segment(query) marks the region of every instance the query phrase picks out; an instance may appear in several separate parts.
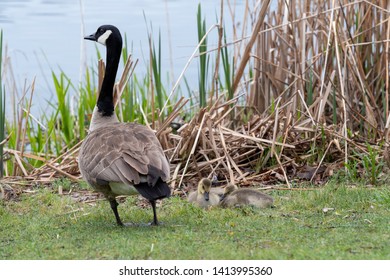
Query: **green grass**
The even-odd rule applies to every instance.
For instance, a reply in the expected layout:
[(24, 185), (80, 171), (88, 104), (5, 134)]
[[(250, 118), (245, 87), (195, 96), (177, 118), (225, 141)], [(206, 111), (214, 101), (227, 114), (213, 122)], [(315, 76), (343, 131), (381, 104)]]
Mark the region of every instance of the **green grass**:
[[(250, 208), (232, 209), (215, 208), (208, 211), (196, 208), (177, 196), (164, 201), (163, 206), (158, 209), (159, 219), (165, 224), (157, 227), (135, 226), (123, 228), (116, 226), (114, 217), (107, 201), (99, 201), (93, 206), (83, 203), (77, 203), (68, 196), (60, 196), (50, 189), (37, 188), (35, 194), (26, 194), (21, 196), (19, 201), (0, 202), (0, 259), (390, 259), (390, 191), (388, 187), (369, 189), (362, 185), (351, 187), (335, 183), (330, 183), (316, 190), (290, 191), (275, 191), (271, 193), (275, 198), (275, 208), (262, 210)], [(152, 212), (150, 208), (144, 209), (136, 206), (137, 197), (130, 197), (118, 207), (124, 222), (144, 223), (152, 220)], [(325, 213), (322, 208), (335, 208)], [(68, 184), (64, 191), (70, 189)]]

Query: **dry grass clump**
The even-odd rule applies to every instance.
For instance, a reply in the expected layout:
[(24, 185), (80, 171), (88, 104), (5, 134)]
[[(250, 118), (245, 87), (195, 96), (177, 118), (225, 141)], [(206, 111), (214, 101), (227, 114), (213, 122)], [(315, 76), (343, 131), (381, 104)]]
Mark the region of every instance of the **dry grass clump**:
[(383, 139), (389, 112), (388, 108), (389, 100), (388, 92), (389, 76), (389, 8), (386, 1), (287, 1), (290, 5), (284, 4), (286, 1), (279, 1), (276, 11), (269, 15), (257, 37), (256, 49), (252, 54), (255, 68), (254, 77), (250, 90), (249, 106), (253, 106), (259, 113), (264, 113), (275, 100), (281, 99), (280, 106), (286, 106), (293, 119), (294, 124), (309, 126), (322, 125), (342, 125), (341, 133), (348, 139), (348, 132), (358, 132), (361, 136), (376, 142), (377, 139)]
[[(234, 57), (238, 66), (233, 86), (236, 98), (224, 102), (220, 99), (213, 105), (199, 112), (180, 132), (180, 138), (172, 147), (176, 147), (171, 156), (172, 163), (177, 163), (173, 178), (179, 186), (185, 178), (217, 175), (218, 179), (241, 183), (278, 181), (286, 183), (295, 178), (322, 182), (336, 170), (359, 168), (374, 177), (379, 175), (383, 147), (387, 146), (387, 135), (389, 115), (389, 77), (390, 7), (386, 1), (309, 1), (279, 1), (275, 10), (271, 12), (267, 1), (248, 9), (253, 28), (251, 34), (247, 37), (243, 27), (243, 39), (236, 45)], [(244, 108), (239, 107), (236, 102), (241, 93), (246, 101)], [(253, 76), (245, 75), (243, 69), (252, 69)], [(264, 9), (268, 6), (268, 12), (264, 19)]]

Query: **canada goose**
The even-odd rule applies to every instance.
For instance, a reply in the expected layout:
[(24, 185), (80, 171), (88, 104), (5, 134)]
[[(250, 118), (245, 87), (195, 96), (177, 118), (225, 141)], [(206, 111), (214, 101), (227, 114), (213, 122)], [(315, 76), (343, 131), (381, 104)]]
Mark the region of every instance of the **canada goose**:
[(225, 191), (220, 203), (222, 207), (230, 207), (246, 205), (251, 205), (260, 208), (272, 207), (273, 203), (273, 199), (272, 197), (257, 190), (247, 188), (239, 189), (235, 184), (230, 183), (225, 187)]
[(209, 208), (209, 207), (218, 205), (220, 200), (220, 197), (216, 194), (211, 191), (211, 182), (208, 178), (204, 178), (199, 181), (198, 185), (197, 190), (189, 194), (188, 199), (188, 201), (194, 204), (203, 208)]
[(94, 109), (88, 134), (80, 148), (79, 159), (79, 167), (83, 178), (96, 190), (103, 193), (105, 197), (109, 202), (116, 218), (117, 224), (122, 226), (123, 224), (118, 214), (116, 196), (140, 194), (148, 200), (152, 206), (154, 218), (152, 224), (157, 226), (158, 222), (156, 212), (156, 200), (169, 197), (171, 192), (166, 182), (169, 178), (170, 172), (169, 164), (161, 146), (153, 131), (145, 126), (134, 123), (119, 123), (114, 110), (113, 95), (113, 90), (122, 48), (122, 38), (118, 29), (111, 25), (104, 25), (99, 27), (95, 33), (83, 39), (91, 40), (98, 42), (106, 46), (107, 51), (106, 58), (106, 69), (97, 103)]

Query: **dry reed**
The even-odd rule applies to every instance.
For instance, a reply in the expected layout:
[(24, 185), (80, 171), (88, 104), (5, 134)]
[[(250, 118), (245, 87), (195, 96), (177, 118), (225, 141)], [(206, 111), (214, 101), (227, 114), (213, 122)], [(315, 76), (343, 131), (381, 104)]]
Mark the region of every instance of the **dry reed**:
[[(234, 81), (234, 98), (227, 101), (225, 92), (217, 89), (213, 100), (175, 133), (171, 132), (169, 125), (180, 113), (186, 101), (182, 98), (168, 117), (153, 125), (171, 163), (172, 176), (170, 185), (176, 190), (185, 189), (201, 177), (217, 178), (219, 182), (234, 182), (244, 185), (255, 184), (281, 183), (290, 187), (291, 181), (303, 179), (322, 184), (336, 170), (347, 166), (355, 152), (368, 154), (367, 145), (371, 146), (380, 156), (387, 146), (389, 123), (389, 74), (390, 8), (388, 1), (306, 0), (279, 0), (276, 6), (268, 7), (269, 1), (257, 1), (252, 7), (247, 3), (241, 37), (235, 27), (234, 55), (238, 69)], [(74, 180), (80, 178), (76, 161), (78, 145), (59, 158), (50, 160), (39, 170), (26, 171), (25, 178), (47, 182), (57, 175), (64, 175)], [(13, 152), (16, 159), (29, 155), (25, 153)], [(168, 96), (173, 94), (186, 68)], [(246, 34), (248, 25), (252, 25), (251, 35)], [(249, 76), (249, 68), (254, 75)], [(186, 67), (194, 57), (195, 51)], [(233, 111), (235, 118), (230, 118)]]

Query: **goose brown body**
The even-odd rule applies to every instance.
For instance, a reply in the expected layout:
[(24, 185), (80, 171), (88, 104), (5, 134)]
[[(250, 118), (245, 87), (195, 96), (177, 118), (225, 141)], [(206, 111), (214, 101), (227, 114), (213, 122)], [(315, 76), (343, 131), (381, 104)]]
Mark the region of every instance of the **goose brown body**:
[(107, 125), (94, 130), (87, 136), (80, 150), (80, 155), (79, 166), (84, 179), (94, 188), (99, 191), (104, 193), (107, 198), (112, 199), (119, 195), (126, 195), (126, 190), (121, 193), (113, 186), (123, 183), (129, 187), (129, 194), (133, 187), (140, 193), (150, 200), (157, 199), (167, 196), (166, 191), (159, 189), (158, 180), (164, 182), (169, 179), (169, 165), (161, 146), (156, 137), (153, 131), (146, 127), (135, 123), (118, 123)]

